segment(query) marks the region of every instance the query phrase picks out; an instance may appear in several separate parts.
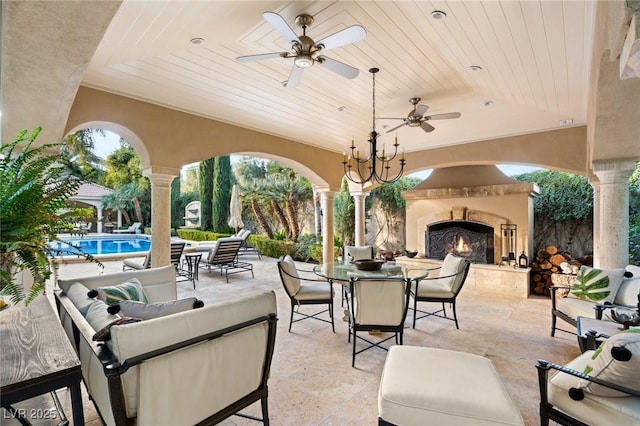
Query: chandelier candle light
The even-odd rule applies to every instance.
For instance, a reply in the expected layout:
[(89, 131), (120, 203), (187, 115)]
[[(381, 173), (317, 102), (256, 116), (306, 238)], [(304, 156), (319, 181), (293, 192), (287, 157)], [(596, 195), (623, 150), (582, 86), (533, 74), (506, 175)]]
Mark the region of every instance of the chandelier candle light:
[[(394, 148), (392, 155), (387, 155), (384, 144), (380, 155), (378, 154), (377, 145), (377, 139), (379, 135), (376, 131), (375, 124), (375, 74), (380, 70), (377, 68), (372, 68), (368, 70), (372, 74), (373, 80), (373, 88), (372, 92), (373, 96), (373, 121), (372, 130), (369, 135), (370, 153), (365, 157), (361, 157), (353, 139), (352, 138), (350, 149), (351, 151), (349, 155), (343, 152), (343, 165), (346, 177), (353, 182), (359, 184), (363, 184), (369, 181), (374, 181), (380, 183), (392, 183), (398, 180), (402, 176), (404, 167), (406, 162), (404, 152), (401, 153), (399, 161), (399, 171), (395, 176), (390, 177), (391, 162), (396, 158), (399, 145), (398, 140), (396, 135), (393, 146)], [(351, 162), (355, 163), (355, 170), (357, 173), (357, 177), (351, 175), (351, 171), (354, 166)]]

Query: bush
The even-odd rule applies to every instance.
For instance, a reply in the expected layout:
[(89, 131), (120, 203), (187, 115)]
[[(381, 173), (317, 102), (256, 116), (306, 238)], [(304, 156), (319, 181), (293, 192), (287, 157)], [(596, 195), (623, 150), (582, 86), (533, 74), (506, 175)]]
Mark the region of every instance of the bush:
[(261, 254), (269, 257), (276, 258), (276, 259), (284, 255), (290, 254), (293, 249), (294, 242), (288, 241), (282, 241), (266, 239), (261, 239), (256, 241), (255, 247), (259, 250)]
[(196, 241), (214, 241), (220, 238), (227, 237), (231, 234), (222, 233), (218, 233), (209, 231), (205, 231), (194, 229), (178, 229), (177, 232), (180, 238), (187, 240)]

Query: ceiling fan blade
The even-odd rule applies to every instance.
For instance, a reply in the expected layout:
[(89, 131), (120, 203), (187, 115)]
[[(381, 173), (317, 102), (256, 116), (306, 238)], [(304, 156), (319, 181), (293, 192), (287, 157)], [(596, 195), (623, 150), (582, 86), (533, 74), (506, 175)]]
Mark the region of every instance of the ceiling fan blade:
[(358, 25), (354, 25), (335, 33), (322, 39), (316, 43), (316, 46), (323, 45), (322, 50), (325, 51), (363, 40), (366, 38), (366, 32), (364, 28)]
[(357, 77), (359, 73), (358, 69), (351, 66), (324, 56), (317, 56), (316, 60), (318, 64), (344, 77), (349, 79), (353, 79)]
[(290, 43), (294, 41), (300, 42), (299, 37), (287, 23), (279, 14), (272, 12), (263, 12), (263, 18), (269, 23)]
[(461, 113), (457, 112), (452, 112), (450, 113), (436, 114), (425, 117), (426, 118), (430, 120), (439, 119), (452, 119), (461, 117)]
[(375, 119), (380, 120), (384, 119), (397, 120), (404, 120), (407, 118), (405, 117), (378, 117)]
[(286, 57), (289, 52), (272, 52), (274, 53), (269, 53), (250, 55), (242, 56), (235, 58), (239, 62), (247, 62), (256, 61), (281, 57)]
[(426, 132), (431, 132), (436, 129), (435, 128), (426, 122), (422, 121), (424, 122), (421, 122), (420, 127)]
[(421, 104), (420, 104), (416, 106), (414, 111), (413, 116), (420, 117), (424, 115), (427, 111), (429, 108), (429, 106)]
[(299, 84), (304, 69), (294, 65), (288, 79), (285, 87), (288, 88), (295, 88)]
[(389, 133), (398, 129), (402, 127), (408, 123), (404, 122), (403, 123), (391, 129), (386, 131), (386, 133)]

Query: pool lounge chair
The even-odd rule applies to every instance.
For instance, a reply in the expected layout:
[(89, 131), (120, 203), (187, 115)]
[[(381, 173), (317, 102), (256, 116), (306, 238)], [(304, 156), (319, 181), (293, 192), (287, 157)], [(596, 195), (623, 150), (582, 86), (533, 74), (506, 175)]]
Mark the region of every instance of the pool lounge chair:
[(128, 228), (127, 229), (113, 230), (113, 233), (122, 234), (135, 234), (138, 229), (140, 228), (141, 224), (140, 222), (135, 222)]

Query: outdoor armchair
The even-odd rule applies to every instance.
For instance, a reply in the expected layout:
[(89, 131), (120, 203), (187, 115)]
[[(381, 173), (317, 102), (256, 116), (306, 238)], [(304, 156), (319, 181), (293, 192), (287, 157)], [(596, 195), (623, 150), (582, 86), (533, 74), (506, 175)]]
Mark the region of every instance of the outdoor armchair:
[[(333, 309), (333, 287), (328, 281), (320, 279), (315, 275), (313, 279), (309, 273), (306, 278), (304, 275), (311, 272), (297, 268), (292, 256), (287, 255), (280, 258), (277, 263), (279, 272), (285, 291), (290, 299), (291, 305), (291, 311), (289, 328), (289, 332), (291, 332), (292, 323), (311, 318), (321, 321), (331, 323), (333, 332), (335, 332)], [(298, 311), (301, 305), (328, 304), (328, 309), (310, 315)], [(316, 317), (325, 312), (329, 313), (330, 321)], [(295, 320), (293, 318), (294, 312), (302, 317)]]
[[(364, 246), (344, 246), (343, 249), (342, 258), (344, 262), (352, 262), (356, 260), (367, 259), (374, 259), (374, 250), (373, 246), (366, 245)], [(341, 306), (343, 306), (345, 300), (348, 296), (349, 286), (349, 282), (342, 283)]]
[[(457, 329), (459, 329), (456, 310), (456, 299), (464, 284), (470, 268), (470, 261), (464, 258), (448, 253), (445, 258), (441, 267), (435, 269), (430, 273), (428, 277), (417, 280), (412, 286), (410, 292), (413, 299), (413, 308), (414, 312), (412, 325), (415, 329), (416, 320), (430, 316), (433, 316), (454, 321)], [(442, 308), (438, 310), (430, 312), (418, 310), (418, 302), (434, 302), (442, 304)], [(445, 303), (450, 303), (453, 311), (453, 318), (448, 317), (446, 313)], [(419, 313), (424, 315), (418, 317)]]

